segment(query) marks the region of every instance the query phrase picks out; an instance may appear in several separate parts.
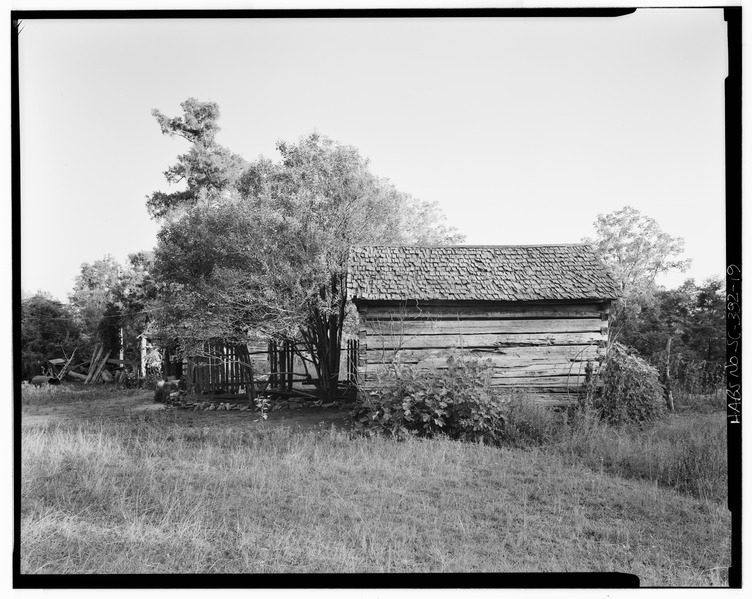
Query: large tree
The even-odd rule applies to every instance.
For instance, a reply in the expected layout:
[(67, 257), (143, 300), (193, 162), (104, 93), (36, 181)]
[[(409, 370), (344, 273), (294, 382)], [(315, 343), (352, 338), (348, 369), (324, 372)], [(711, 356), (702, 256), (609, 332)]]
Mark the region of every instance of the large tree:
[(583, 240), (593, 246), (618, 284), (621, 294), (616, 306), (614, 321), (611, 329), (623, 342), (640, 328), (640, 312), (655, 302), (655, 294), (658, 289), (655, 282), (657, 275), (674, 270), (685, 271), (691, 260), (680, 258), (685, 246), (683, 239), (672, 236), (663, 231), (654, 219), (641, 213), (632, 207), (627, 206), (619, 210), (606, 214), (599, 214), (594, 224), (597, 236), (593, 239), (587, 238)]
[(183, 115), (171, 119), (156, 109), (151, 112), (160, 126), (162, 133), (171, 137), (179, 137), (190, 143), (188, 151), (178, 156), (177, 162), (163, 173), (170, 184), (184, 184), (186, 188), (168, 193), (156, 191), (147, 200), (147, 208), (154, 218), (168, 218), (185, 214), (186, 210), (199, 205), (209, 206), (234, 192), (233, 184), (247, 166), (246, 160), (216, 142), (216, 136), (220, 129), (217, 124), (220, 114), (217, 103), (200, 101), (190, 98), (181, 104)]
[(111, 256), (107, 255), (101, 260), (82, 264), (69, 300), (82, 332), (82, 349), (89, 352), (95, 344), (102, 343), (105, 349), (114, 353), (121, 352), (125, 357), (136, 359), (139, 353), (137, 337), (145, 332), (149, 321), (148, 305), (156, 296), (156, 289), (150, 272), (153, 260), (152, 253), (143, 251), (129, 255), (127, 265), (122, 265)]
[(444, 243), (461, 241), (461, 236), (448, 226), (436, 205), (416, 200), (370, 172), (368, 161), (355, 149), (314, 133), (295, 143), (279, 142), (280, 162), (262, 158), (249, 165), (240, 177), (226, 179), (235, 192), (225, 194), (208, 203), (185, 202), (181, 217), (164, 220), (155, 257), (155, 272), (160, 288), (160, 329), (194, 351), (207, 339), (216, 338), (243, 343), (250, 335), (294, 339), (306, 350), (301, 356), (312, 361), (320, 394), (330, 400), (335, 397), (338, 377), (340, 344), (346, 307), (345, 284), (348, 250), (352, 244), (385, 243)]
[(73, 290), (69, 295), (68, 299), (82, 332), (82, 351), (90, 351), (92, 347), (104, 339), (107, 343), (110, 350), (118, 350), (117, 336), (114, 341), (109, 328), (119, 329), (118, 317), (114, 315), (111, 305), (114, 299), (114, 293), (119, 284), (122, 267), (112, 256), (106, 254), (103, 258), (90, 263), (86, 262), (82, 263), (79, 274), (76, 278)]
[(653, 289), (657, 275), (673, 270), (685, 271), (690, 264), (690, 259), (680, 259), (684, 249), (684, 239), (670, 235), (661, 229), (656, 220), (627, 205), (619, 210), (606, 214), (599, 214), (594, 224), (596, 231), (596, 239), (584, 239), (594, 246), (626, 296), (647, 292)]
[(34, 372), (32, 366), (36, 363), (38, 368), (45, 365), (48, 359), (69, 357), (80, 344), (80, 330), (69, 308), (45, 292), (38, 291), (37, 293), (23, 298), (21, 302), (21, 359), (25, 377)]

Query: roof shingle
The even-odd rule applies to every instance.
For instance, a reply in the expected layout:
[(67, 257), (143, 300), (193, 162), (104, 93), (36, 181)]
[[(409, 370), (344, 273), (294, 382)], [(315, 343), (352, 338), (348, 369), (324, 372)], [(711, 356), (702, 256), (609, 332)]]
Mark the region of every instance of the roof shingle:
[(363, 300), (462, 300), (521, 301), (599, 299), (613, 299), (619, 296), (615, 283), (589, 245), (499, 246), (355, 246), (350, 249), (348, 275), (348, 297)]

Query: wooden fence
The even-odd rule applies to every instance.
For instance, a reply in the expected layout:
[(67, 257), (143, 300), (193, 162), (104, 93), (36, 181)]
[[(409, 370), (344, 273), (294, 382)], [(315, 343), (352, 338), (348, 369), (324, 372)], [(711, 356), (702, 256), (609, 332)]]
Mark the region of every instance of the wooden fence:
[[(284, 394), (293, 394), (303, 386), (311, 385), (313, 381), (303, 372), (297, 372), (296, 367), (301, 371), (300, 358), (296, 359), (295, 348), (292, 342), (271, 340), (266, 347), (260, 345), (252, 346), (250, 350), (248, 346), (227, 346), (220, 343), (206, 343), (203, 355), (195, 356), (185, 360), (178, 358), (174, 351), (165, 351), (164, 375), (176, 378), (185, 377), (190, 392), (200, 394), (238, 394), (248, 392), (252, 386), (257, 391), (278, 392)], [(347, 384), (355, 384), (357, 380), (358, 340), (347, 340), (343, 353), (340, 381)]]
[(359, 341), (356, 339), (347, 340), (346, 353), (347, 375), (347, 382), (352, 385), (357, 384), (358, 372), (358, 357)]
[(194, 393), (214, 393), (221, 392), (233, 394), (241, 393), (241, 387), (244, 391), (254, 382), (250, 356), (247, 346), (228, 346), (221, 344), (206, 344), (205, 355), (194, 357), (187, 361), (187, 380)]
[(295, 356), (293, 343), (287, 340), (280, 343), (272, 339), (269, 343), (268, 356), (269, 354), (269, 388), (279, 391), (293, 391), (294, 373), (294, 358)]

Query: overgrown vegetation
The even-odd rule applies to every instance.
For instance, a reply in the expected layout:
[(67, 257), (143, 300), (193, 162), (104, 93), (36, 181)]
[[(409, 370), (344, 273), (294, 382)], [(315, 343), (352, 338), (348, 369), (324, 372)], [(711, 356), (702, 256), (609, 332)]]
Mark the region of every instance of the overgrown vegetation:
[(637, 355), (618, 343), (614, 343), (609, 347), (607, 356), (589, 386), (586, 400), (590, 407), (596, 411), (601, 419), (612, 425), (641, 423), (657, 419), (666, 412), (666, 402), (663, 387), (660, 382), (657, 370)]
[(446, 370), (422, 370), (399, 364), (392, 364), (382, 373), (374, 386), (375, 390), (361, 397), (351, 415), (357, 427), (365, 431), (387, 432), (399, 438), (412, 434), (428, 437), (445, 435), (452, 439), (498, 443), (502, 435), (504, 423), (504, 400), (490, 388), (493, 369), (490, 361), (485, 362), (456, 355), (448, 357)]
[(661, 382), (674, 389), (692, 393), (708, 394), (725, 383), (726, 329), (726, 305), (735, 305), (731, 296), (726, 297), (724, 279), (712, 276), (699, 285), (691, 278), (675, 289), (666, 289), (656, 284), (656, 276), (674, 270), (685, 271), (691, 261), (683, 257), (684, 240), (664, 232), (654, 219), (626, 205), (620, 210), (598, 216), (594, 224), (597, 237), (583, 240), (592, 244), (620, 287), (622, 294), (613, 307), (610, 328), (610, 338), (634, 349), (661, 373)]
[(714, 395), (705, 396), (702, 404), (696, 396), (681, 395), (678, 408), (694, 410), (682, 414), (667, 414), (657, 374), (651, 366), (622, 347), (615, 347), (609, 357), (600, 387), (594, 399), (563, 411), (556, 411), (531, 401), (523, 392), (505, 398), (490, 388), (491, 366), (477, 360), (450, 357), (447, 370), (420, 370), (404, 365), (393, 365), (376, 380), (375, 390), (361, 397), (351, 415), (356, 428), (365, 433), (378, 432), (399, 440), (413, 436), (433, 438), (438, 436), (515, 448), (540, 448), (545, 452), (594, 469), (627, 478), (646, 480), (702, 499), (723, 500), (727, 495), (727, 456), (722, 402)]
[(728, 495), (726, 423), (722, 413), (674, 415), (642, 427), (630, 426), (610, 427), (594, 413), (584, 410), (575, 413), (556, 437), (550, 451), (566, 457), (572, 462), (584, 464), (598, 472), (604, 472), (625, 478), (642, 479), (704, 500), (725, 501)]
[(54, 358), (67, 358), (77, 346), (81, 332), (69, 307), (54, 299), (43, 291), (21, 300), (21, 326), (20, 355), (22, 366), (22, 377), (27, 378), (42, 374), (48, 365), (46, 360)]

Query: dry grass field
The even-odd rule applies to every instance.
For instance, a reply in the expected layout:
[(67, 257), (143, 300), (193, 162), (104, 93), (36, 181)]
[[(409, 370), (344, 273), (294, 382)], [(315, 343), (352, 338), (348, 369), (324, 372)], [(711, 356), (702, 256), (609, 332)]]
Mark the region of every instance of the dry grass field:
[(636, 574), (646, 586), (725, 586), (730, 558), (730, 517), (725, 505), (725, 425), (722, 411), (679, 413), (642, 431), (615, 431), (592, 425), (560, 435), (548, 445), (498, 448), (439, 439), (396, 441), (385, 437), (359, 437), (348, 430), (345, 411), (315, 409), (272, 413), (264, 423), (252, 412), (194, 412), (162, 408), (151, 401), (151, 393), (61, 389), (48, 391), (24, 389), (22, 427), (21, 573), (254, 573), (289, 572), (520, 572), (615, 571)]

